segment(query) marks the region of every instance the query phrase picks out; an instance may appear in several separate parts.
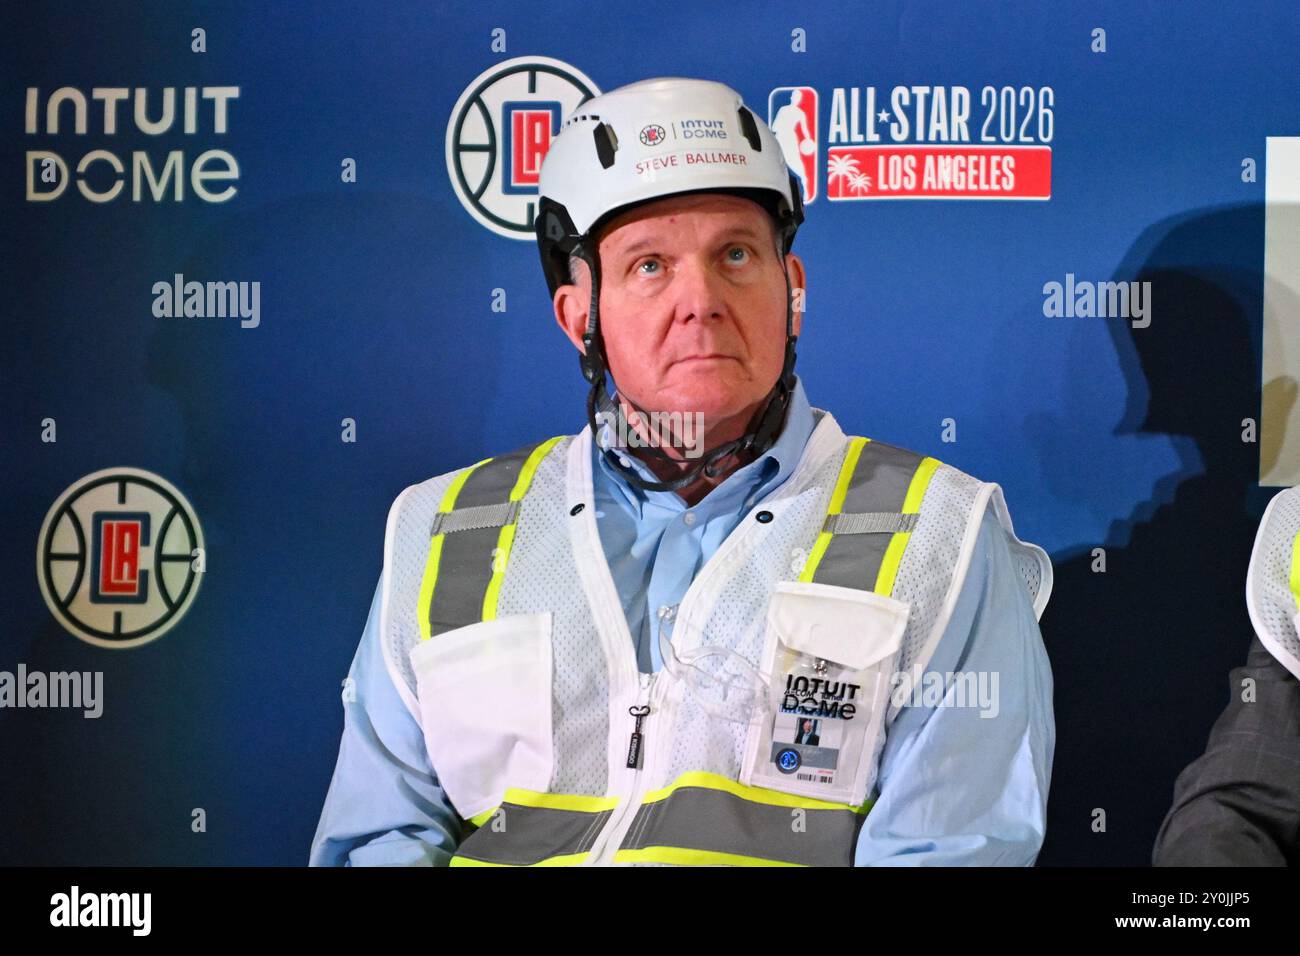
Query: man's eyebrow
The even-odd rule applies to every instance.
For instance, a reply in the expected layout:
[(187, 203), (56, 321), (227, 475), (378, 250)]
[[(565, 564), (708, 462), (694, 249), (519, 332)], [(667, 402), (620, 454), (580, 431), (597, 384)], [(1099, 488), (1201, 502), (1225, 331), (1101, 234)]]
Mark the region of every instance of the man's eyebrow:
[[(737, 238), (747, 238), (758, 241), (766, 242), (768, 237), (760, 231), (749, 225), (740, 225), (726, 228), (718, 231), (711, 240), (711, 244)], [(661, 244), (661, 238), (652, 235), (629, 242), (626, 246), (616, 248), (612, 253), (618, 257), (628, 257)]]

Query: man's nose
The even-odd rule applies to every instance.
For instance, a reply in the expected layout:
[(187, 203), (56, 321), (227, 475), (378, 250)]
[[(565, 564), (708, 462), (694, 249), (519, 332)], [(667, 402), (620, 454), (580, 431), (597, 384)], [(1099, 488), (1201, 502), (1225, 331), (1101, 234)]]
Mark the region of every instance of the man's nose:
[(679, 264), (676, 283), (678, 296), (677, 313), (680, 320), (721, 318), (725, 313), (725, 279), (715, 264), (697, 259), (687, 259)]

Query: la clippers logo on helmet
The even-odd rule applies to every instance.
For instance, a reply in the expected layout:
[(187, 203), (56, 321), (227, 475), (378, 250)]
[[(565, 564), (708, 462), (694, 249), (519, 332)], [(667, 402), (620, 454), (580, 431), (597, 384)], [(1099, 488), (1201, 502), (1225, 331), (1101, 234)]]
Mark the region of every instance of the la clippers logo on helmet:
[(92, 644), (117, 648), (132, 647), (158, 638), (182, 619), (196, 595), (203, 563), (203, 537), (194, 510), (177, 489), (156, 474), (133, 468), (113, 468), (87, 475), (64, 491), (49, 510), (38, 538), (37, 570), (40, 589), (52, 613), (70, 633)]
[(666, 132), (663, 126), (655, 124), (644, 126), (640, 133), (640, 140), (643, 145), (650, 146), (658, 145), (664, 141), (666, 137)]
[(534, 239), (533, 225), (536, 215), (540, 168), (554, 136), (558, 134), (563, 117), (600, 91), (588, 77), (562, 61), (544, 57), (520, 57), (498, 64), (480, 74), (464, 90), (452, 111), (446, 134), (446, 163), (452, 185), (463, 206), (480, 224), (501, 236), (524, 240)]
[(801, 183), (803, 203), (807, 205), (817, 197), (818, 123), (818, 92), (812, 87), (778, 87), (769, 94), (768, 123), (775, 135), (788, 165)]

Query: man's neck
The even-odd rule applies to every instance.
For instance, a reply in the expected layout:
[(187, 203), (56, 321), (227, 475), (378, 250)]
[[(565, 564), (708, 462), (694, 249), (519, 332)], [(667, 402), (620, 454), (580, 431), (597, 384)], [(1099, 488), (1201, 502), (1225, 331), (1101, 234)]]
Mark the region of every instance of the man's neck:
[[(702, 469), (695, 480), (675, 491), (689, 507), (693, 507), (738, 469), (752, 462), (757, 456), (751, 448), (740, 453), (728, 456), (717, 463), (717, 474), (710, 478)], [(628, 450), (644, 463), (661, 482), (675, 479), (695, 464), (695, 460), (668, 459), (657, 457), (637, 449)]]
[[(729, 455), (714, 464), (715, 476), (709, 477), (702, 469), (693, 481), (675, 491), (692, 508), (737, 470), (759, 457), (753, 449), (746, 449), (741, 452)], [(629, 452), (640, 460), (661, 481), (671, 481), (696, 465), (700, 457), (686, 458), (684, 449), (674, 442), (660, 443), (657, 450), (664, 454), (655, 454), (654, 450), (628, 448)], [(711, 430), (706, 430), (700, 438), (700, 449), (715, 449), (746, 434), (766, 406), (764, 402)], [(620, 396), (624, 416), (631, 411)], [(637, 430), (643, 431), (644, 425)]]

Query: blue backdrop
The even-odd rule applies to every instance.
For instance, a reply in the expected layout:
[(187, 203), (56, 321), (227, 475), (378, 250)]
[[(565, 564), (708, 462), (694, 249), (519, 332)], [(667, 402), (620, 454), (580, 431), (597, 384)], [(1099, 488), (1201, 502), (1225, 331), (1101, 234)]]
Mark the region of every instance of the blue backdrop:
[[(1259, 416), (1265, 137), (1300, 133), (1294, 66), (1300, 19), (1291, 3), (952, 3), (627, 5), (498, 3), (10, 4), (3, 12), (3, 289), (4, 590), (0, 669), (104, 671), (104, 716), (88, 721), (77, 711), (0, 710), (0, 864), (302, 864), (336, 756), (342, 714), (339, 693), (379, 575), (386, 508), (405, 485), (583, 424), (584, 391), (572, 348), (554, 325), (535, 246), (486, 229), (456, 197), (446, 159), (447, 126), (458, 98), (480, 74), (513, 57), (554, 57), (606, 89), (653, 75), (695, 76), (726, 81), (761, 115), (778, 86), (818, 90), (820, 187), (795, 246), (811, 276), (798, 366), (814, 405), (832, 410), (847, 430), (924, 451), (1004, 487), (1018, 533), (1052, 553), (1058, 579), (1042, 625), (1055, 671), (1058, 741), (1045, 864), (1145, 863), (1177, 771), (1199, 752), (1251, 636), (1242, 593), (1253, 530), (1273, 489), (1258, 487), (1258, 445), (1242, 441), (1242, 419)], [(1051, 152), (1050, 200), (830, 201), (824, 190), (834, 89), (966, 86), (978, 130), (982, 88), (1052, 89)], [(35, 556), (46, 511), (84, 475), (121, 465), (163, 476), (188, 499), (203, 529), (208, 564), (189, 612), (162, 638), (125, 651), (78, 641), (53, 615), (38, 588)], [(44, 104), (56, 88), (145, 87), (154, 116), (162, 89), (237, 86), (224, 134), (213, 130), (213, 102), (201, 99), (196, 132), (142, 133), (122, 105), (116, 134), (104, 134), (102, 104), (91, 102), (88, 133), (47, 129)], [(155, 200), (130, 198), (134, 150), (158, 168), (178, 148), (186, 173), (202, 150), (225, 149), (238, 163), (237, 192), (225, 202)], [(70, 168), (92, 149), (107, 149), (125, 164), (123, 195), (92, 203), (72, 186), (50, 202), (25, 198), (29, 149), (56, 152)], [(1152, 325), (1139, 330), (1122, 318), (1045, 316), (1044, 283), (1079, 280), (1151, 282)], [(260, 282), (260, 322), (155, 316), (153, 284), (185, 279)], [(28, 88), (38, 89), (38, 130), (25, 131)], [(102, 161), (85, 178), (100, 190), (114, 181)], [(193, 809), (206, 810), (207, 832), (191, 831)], [(356, 182), (340, 176), (344, 158), (356, 160)], [(1242, 160), (1258, 163), (1258, 179), (1243, 181)], [(355, 419), (355, 441), (340, 440), (345, 418)], [(1091, 569), (1097, 547), (1106, 549), (1106, 572)]]

